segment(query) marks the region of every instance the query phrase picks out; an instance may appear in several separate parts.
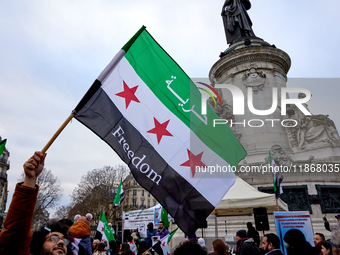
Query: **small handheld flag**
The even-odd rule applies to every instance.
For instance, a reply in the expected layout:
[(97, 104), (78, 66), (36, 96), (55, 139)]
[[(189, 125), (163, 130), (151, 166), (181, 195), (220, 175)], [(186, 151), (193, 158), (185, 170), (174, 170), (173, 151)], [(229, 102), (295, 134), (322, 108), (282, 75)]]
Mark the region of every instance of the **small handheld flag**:
[(104, 212), (102, 212), (100, 220), (97, 227), (97, 233), (98, 231), (101, 235), (101, 241), (102, 241), (106, 240), (108, 244), (110, 242), (108, 241), (114, 240), (115, 242), (115, 238), (112, 232), (110, 227), (109, 226), (105, 216)]
[(114, 199), (114, 203), (116, 207), (120, 205), (123, 200), (124, 200), (125, 196), (122, 183), (122, 180), (121, 180), (118, 188), (117, 191), (116, 195)]
[(280, 171), (279, 172), (279, 168), (272, 157), (270, 151), (269, 154), (269, 159), (273, 175), (273, 179), (274, 191), (276, 199), (280, 198), (279, 197), (283, 192), (283, 191), (281, 184), (282, 180), (283, 182), (283, 177)]

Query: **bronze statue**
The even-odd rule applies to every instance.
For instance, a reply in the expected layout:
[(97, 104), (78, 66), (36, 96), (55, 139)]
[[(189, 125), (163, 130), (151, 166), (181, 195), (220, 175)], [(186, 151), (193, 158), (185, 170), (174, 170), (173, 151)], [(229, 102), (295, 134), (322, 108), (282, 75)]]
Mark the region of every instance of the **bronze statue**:
[(247, 12), (251, 7), (251, 4), (249, 0), (226, 0), (222, 8), (222, 13), (221, 13), (223, 20), (227, 41), (228, 44), (232, 44), (243, 39), (257, 38), (254, 33), (252, 29), (252, 23), (249, 16)]

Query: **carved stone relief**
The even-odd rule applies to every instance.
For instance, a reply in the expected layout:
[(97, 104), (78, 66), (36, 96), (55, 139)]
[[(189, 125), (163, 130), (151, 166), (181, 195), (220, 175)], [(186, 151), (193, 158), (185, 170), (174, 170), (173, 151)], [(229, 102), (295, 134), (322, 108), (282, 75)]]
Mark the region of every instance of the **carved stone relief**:
[[(283, 149), (280, 145), (273, 145), (270, 150), (272, 157), (277, 165), (281, 166), (289, 166), (292, 164), (293, 160), (291, 157), (292, 156), (287, 155)], [(268, 157), (268, 163), (269, 161), (269, 155)]]
[[(281, 199), (286, 203), (287, 203), (289, 211), (308, 211), (312, 214), (312, 210), (310, 205), (307, 187), (306, 185), (302, 185), (300, 186), (282, 186), (283, 190), (283, 192), (280, 196)], [(263, 192), (270, 193), (274, 193), (273, 187), (259, 187), (258, 190)]]
[(317, 192), (318, 192), (321, 209), (323, 214), (328, 213), (339, 213), (340, 209), (340, 185), (316, 185)]
[[(285, 125), (291, 127), (286, 127), (286, 130), (291, 148), (295, 148), (299, 150), (305, 150), (318, 148), (322, 147), (333, 146), (340, 146), (340, 137), (338, 132), (333, 121), (326, 115), (318, 114), (320, 115), (305, 115), (294, 105), (287, 105), (287, 114), (285, 119), (290, 119), (293, 121), (286, 121)], [(302, 105), (308, 109), (307, 103)], [(302, 93), (300, 93), (299, 98), (303, 97)]]
[(252, 87), (254, 93), (258, 93), (259, 90), (263, 90), (266, 79), (266, 74), (262, 71), (258, 71), (256, 67), (254, 66), (252, 66), (245, 72), (242, 78), (243, 82), (243, 84), (247, 87)]

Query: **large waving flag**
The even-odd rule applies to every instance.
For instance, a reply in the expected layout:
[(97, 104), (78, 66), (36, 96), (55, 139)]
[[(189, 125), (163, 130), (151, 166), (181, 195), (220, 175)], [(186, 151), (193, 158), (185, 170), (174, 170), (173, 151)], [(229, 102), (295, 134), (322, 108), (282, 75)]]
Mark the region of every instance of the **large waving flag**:
[[(115, 150), (122, 160), (127, 163), (134, 177), (140, 185), (151, 193), (174, 219), (180, 228), (188, 235), (192, 235), (223, 197), (235, 181), (235, 176), (230, 167), (236, 167), (239, 161), (247, 154), (227, 125), (218, 125), (214, 127), (213, 123), (218, 117), (212, 109), (208, 107), (206, 116), (201, 114), (201, 95), (197, 88), (187, 75), (150, 35), (143, 26), (119, 52), (94, 83), (73, 112), (76, 119), (88, 127)], [(219, 173), (210, 174), (209, 167), (214, 167)]]
[[(106, 218), (104, 212), (102, 212), (100, 220), (97, 227), (97, 233), (100, 233), (99, 235), (99, 237), (101, 233), (101, 236), (101, 242), (105, 240), (109, 243), (109, 241), (114, 240), (115, 242), (115, 238), (112, 232), (110, 227), (109, 226)], [(98, 236), (97, 234), (96, 236)]]
[(115, 195), (114, 202), (115, 206), (119, 206), (124, 199), (125, 198), (125, 194), (123, 189), (122, 180), (121, 180), (117, 190), (116, 197)]

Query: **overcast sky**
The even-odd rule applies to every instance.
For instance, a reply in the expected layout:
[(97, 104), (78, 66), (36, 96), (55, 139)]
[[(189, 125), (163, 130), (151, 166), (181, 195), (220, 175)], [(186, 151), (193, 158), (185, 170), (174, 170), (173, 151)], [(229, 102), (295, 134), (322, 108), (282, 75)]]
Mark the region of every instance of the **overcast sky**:
[[(222, 20), (220, 14), (224, 0), (146, 0), (142, 1), (90, 0), (0, 0), (0, 96), (0, 136), (8, 139), (7, 148), (10, 152), (10, 168), (8, 172), (9, 192), (7, 209), (12, 198), (15, 185), (22, 171), (22, 164), (37, 150), (41, 150), (50, 138), (69, 115), (84, 94), (102, 70), (119, 50), (141, 26), (145, 25), (150, 33), (187, 73), (191, 77), (207, 77), (211, 67), (219, 58), (219, 54), (227, 48)], [(292, 60), (292, 65), (287, 77), (318, 78), (339, 78), (340, 4), (338, 0), (319, 1), (315, 0), (253, 0), (249, 14), (252, 20), (254, 33), (259, 37), (288, 53)], [(114, 151), (94, 134), (74, 119), (48, 151), (46, 166), (62, 181), (63, 195), (60, 204), (68, 204), (73, 189), (87, 171), (107, 165), (114, 166), (122, 163)], [(317, 82), (305, 87), (313, 94), (309, 107), (313, 114), (329, 114), (339, 128), (340, 124), (337, 114), (339, 107), (340, 84), (326, 81), (321, 84)]]

